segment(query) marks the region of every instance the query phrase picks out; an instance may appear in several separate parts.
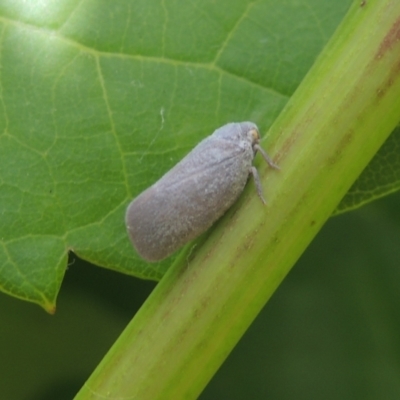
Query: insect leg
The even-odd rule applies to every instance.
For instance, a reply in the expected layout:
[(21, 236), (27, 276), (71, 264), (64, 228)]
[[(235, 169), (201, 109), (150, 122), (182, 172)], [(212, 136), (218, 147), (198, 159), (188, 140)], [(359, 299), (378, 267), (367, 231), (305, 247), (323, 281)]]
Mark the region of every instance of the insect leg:
[(266, 201), (263, 195), (262, 187), (261, 183), (257, 169), (253, 166), (250, 168), (250, 172), (252, 176), (253, 176), (257, 191), (259, 197), (263, 203), (264, 204), (266, 204)]
[(255, 144), (253, 147), (255, 151), (259, 151), (269, 166), (275, 169), (280, 170), (280, 167), (273, 162), (272, 160), (265, 151), (259, 144)]

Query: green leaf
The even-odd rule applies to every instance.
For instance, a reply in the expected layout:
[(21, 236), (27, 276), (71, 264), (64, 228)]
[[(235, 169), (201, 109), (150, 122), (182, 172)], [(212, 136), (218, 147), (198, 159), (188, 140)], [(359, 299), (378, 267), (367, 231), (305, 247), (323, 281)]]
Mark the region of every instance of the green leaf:
[(379, 151), (350, 189), (337, 208), (336, 213), (341, 213), (359, 207), (364, 204), (373, 200), (378, 199), (388, 194), (399, 190), (400, 184), (400, 127), (397, 127), (383, 145)]
[[(200, 140), (222, 124), (232, 121), (253, 120), (266, 132), (315, 60), (350, 5), (350, 0), (330, 1), (288, 1), (279, 3), (242, 1), (157, 2), (153, 1), (87, 1), (32, 2), (4, 0), (0, 3), (1, 84), (0, 121), (2, 132), (0, 139), (0, 208), (2, 212), (0, 266), (0, 288), (7, 293), (39, 304), (52, 312), (66, 266), (67, 251), (72, 250), (81, 257), (103, 267), (149, 279), (160, 279), (172, 260), (150, 265), (138, 258), (127, 238), (124, 223), (124, 212), (129, 201), (158, 178), (181, 158)], [(375, 187), (387, 187), (387, 176), (374, 179)], [(351, 203), (351, 209), (368, 199), (370, 191)], [(390, 192), (399, 188), (398, 181), (392, 180)]]

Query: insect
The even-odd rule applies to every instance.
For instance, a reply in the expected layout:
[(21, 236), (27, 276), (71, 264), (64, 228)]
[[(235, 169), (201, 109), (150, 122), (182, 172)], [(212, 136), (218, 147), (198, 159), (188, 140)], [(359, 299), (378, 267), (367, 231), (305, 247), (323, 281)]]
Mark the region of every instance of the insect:
[(203, 140), (177, 164), (154, 184), (143, 192), (129, 204), (126, 214), (126, 223), (129, 236), (138, 253), (146, 260), (153, 262), (162, 260), (204, 232), (231, 207), (243, 190), (250, 174), (253, 176), (258, 194), (264, 205), (265, 201), (262, 192), (262, 188), (258, 173), (252, 162), (256, 153), (259, 151), (271, 168), (279, 169), (259, 145), (260, 135), (257, 127), (253, 122), (228, 123), (213, 132), (214, 133)]

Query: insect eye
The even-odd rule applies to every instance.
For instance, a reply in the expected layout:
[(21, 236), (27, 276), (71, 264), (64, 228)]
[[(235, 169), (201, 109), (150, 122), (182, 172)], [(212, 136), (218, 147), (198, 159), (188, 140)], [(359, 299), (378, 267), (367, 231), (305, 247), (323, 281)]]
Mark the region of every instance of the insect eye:
[(252, 129), (248, 132), (248, 136), (252, 143), (255, 143), (259, 141), (260, 137), (260, 135), (257, 129)]

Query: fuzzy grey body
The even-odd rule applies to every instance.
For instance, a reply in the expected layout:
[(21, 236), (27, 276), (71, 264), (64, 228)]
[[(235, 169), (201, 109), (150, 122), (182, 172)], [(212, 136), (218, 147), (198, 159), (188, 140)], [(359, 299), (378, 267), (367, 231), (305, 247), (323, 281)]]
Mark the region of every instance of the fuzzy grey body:
[(213, 134), (202, 141), (181, 161), (154, 184), (132, 201), (127, 210), (126, 221), (128, 232), (134, 246), (140, 255), (148, 261), (157, 261), (162, 260), (205, 231), (226, 212), (242, 192), (250, 173), (255, 172), (252, 163), (258, 145), (259, 135), (257, 126), (250, 122), (228, 124), (216, 130)]

